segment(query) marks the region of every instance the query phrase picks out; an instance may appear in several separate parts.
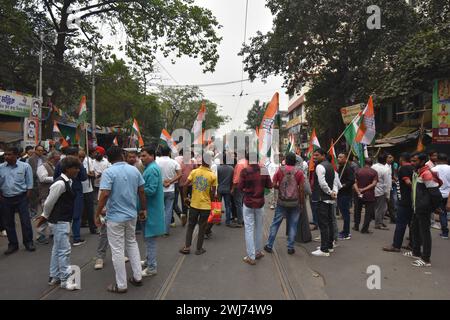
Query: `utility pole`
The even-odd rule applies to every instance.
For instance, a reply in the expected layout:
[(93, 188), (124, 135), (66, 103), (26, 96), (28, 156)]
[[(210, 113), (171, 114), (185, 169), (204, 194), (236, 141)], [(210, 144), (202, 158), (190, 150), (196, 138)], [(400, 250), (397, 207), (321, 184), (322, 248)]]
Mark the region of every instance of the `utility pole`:
[(92, 62), (92, 118), (91, 116), (92, 124), (92, 136), (94, 144), (95, 146), (96, 144), (96, 114), (95, 95), (95, 65), (96, 63), (95, 54), (93, 51)]
[(42, 81), (43, 65), (43, 46), (44, 36), (42, 32), (40, 34), (40, 44), (39, 65), (39, 81), (38, 92), (38, 96), (40, 103), (40, 108), (38, 116), (38, 141), (40, 142), (42, 139), (42, 120), (41, 122), (42, 116), (43, 97), (42, 90), (42, 85), (43, 79)]

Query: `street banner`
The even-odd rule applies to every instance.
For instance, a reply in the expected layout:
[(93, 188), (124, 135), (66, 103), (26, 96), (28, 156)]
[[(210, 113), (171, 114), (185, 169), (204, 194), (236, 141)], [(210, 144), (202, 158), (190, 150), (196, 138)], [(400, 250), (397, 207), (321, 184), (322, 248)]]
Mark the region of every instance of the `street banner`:
[(364, 109), (364, 104), (360, 103), (361, 104), (358, 104), (346, 107), (340, 109), (344, 124), (348, 125), (349, 124), (350, 124), (355, 117)]
[(0, 90), (0, 114), (19, 117), (29, 117), (32, 106), (34, 99), (30, 96), (23, 95), (16, 93), (9, 92)]
[(433, 135), (432, 139), (433, 143), (438, 144), (450, 144), (450, 136), (449, 132), (450, 124), (450, 79), (444, 79), (440, 80), (435, 80), (433, 94), (432, 119), (432, 129)]

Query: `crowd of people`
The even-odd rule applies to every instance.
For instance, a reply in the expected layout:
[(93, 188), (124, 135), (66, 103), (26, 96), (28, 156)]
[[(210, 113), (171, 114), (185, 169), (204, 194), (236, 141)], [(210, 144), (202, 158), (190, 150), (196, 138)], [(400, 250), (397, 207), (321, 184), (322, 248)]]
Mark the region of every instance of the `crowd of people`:
[[(54, 150), (47, 152), (40, 144), (34, 148), (28, 148), (21, 157), (17, 148), (7, 148), (4, 155), (5, 162), (0, 165), (0, 235), (8, 237), (8, 248), (4, 253), (9, 255), (19, 250), (14, 214), (19, 213), (23, 244), (27, 251), (35, 251), (35, 242), (43, 245), (53, 243), (50, 262), (49, 285), (58, 285), (67, 290), (76, 290), (70, 263), (71, 247), (81, 246), (86, 242), (81, 236), (81, 227), (88, 227), (91, 234), (99, 234), (94, 269), (99, 270), (103, 268), (107, 251), (110, 247), (116, 282), (107, 288), (110, 292), (125, 293), (129, 284), (142, 286), (142, 277), (157, 275), (157, 238), (169, 237), (171, 228), (175, 226), (174, 214), (178, 216), (183, 227), (187, 225), (185, 241), (179, 250), (180, 254), (190, 254), (195, 229), (198, 225), (195, 255), (205, 254), (204, 240), (213, 238), (213, 223), (208, 222), (213, 202), (223, 203), (225, 226), (232, 228), (244, 228), (246, 252), (243, 262), (253, 266), (268, 253), (273, 253), (275, 240), (282, 221), (286, 220), (287, 254), (295, 254), (295, 241), (308, 242), (312, 240), (311, 231), (318, 228), (320, 245), (311, 254), (318, 257), (329, 257), (337, 247), (337, 242), (351, 239), (351, 207), (354, 214), (353, 231), (370, 234), (370, 223), (375, 220), (375, 229), (385, 231), (390, 229), (384, 222), (387, 217), (395, 226), (392, 244), (381, 249), (388, 252), (401, 252), (402, 247), (406, 249), (403, 254), (414, 259), (413, 265), (419, 267), (431, 267), (431, 226), (435, 227), (435, 215), (439, 216), (442, 239), (448, 239), (447, 213), (450, 209), (450, 168), (446, 154), (434, 152), (409, 154), (401, 153), (398, 165), (391, 154), (379, 153), (375, 160), (367, 157), (361, 169), (356, 158), (348, 159), (346, 152), (338, 155), (338, 170), (334, 168), (326, 151), (320, 148), (314, 151), (309, 165), (300, 154), (288, 153), (282, 157), (280, 164), (272, 163), (267, 167), (259, 165), (258, 155), (249, 153), (217, 152), (206, 147), (202, 155), (182, 151), (174, 158), (168, 146), (145, 147), (137, 151), (126, 151), (116, 146), (105, 149), (99, 146), (89, 153), (76, 147), (68, 147), (61, 152)], [(266, 199), (274, 214), (267, 239), (262, 239)], [(136, 237), (141, 232), (144, 238), (146, 257), (142, 261)], [(125, 264), (129, 260), (133, 274), (127, 279)], [(343, 218), (343, 229), (338, 231), (337, 214)], [(36, 223), (36, 235), (33, 239), (32, 220)], [(409, 243), (403, 244), (407, 227)], [(365, 209), (364, 220), (360, 228), (363, 207)], [(309, 223), (309, 207), (313, 220)]]

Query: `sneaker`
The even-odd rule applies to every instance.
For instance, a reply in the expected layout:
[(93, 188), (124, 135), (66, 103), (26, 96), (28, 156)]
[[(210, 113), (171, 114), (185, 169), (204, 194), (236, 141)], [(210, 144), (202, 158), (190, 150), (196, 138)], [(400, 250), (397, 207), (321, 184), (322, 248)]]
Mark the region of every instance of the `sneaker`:
[(0, 232), (0, 236), (3, 237), (7, 237), (7, 233), (6, 230), (4, 230)]
[(129, 262), (129, 259), (126, 255), (124, 258), (125, 263)]
[(412, 251), (407, 251), (402, 254), (406, 257), (408, 257), (414, 259), (421, 259), (421, 257), (415, 256)]
[(269, 253), (272, 253), (273, 251), (274, 250), (267, 245), (265, 245), (264, 248), (265, 251)]
[(413, 266), (418, 267), (431, 267), (431, 263), (429, 262), (425, 262), (424, 260), (420, 259), (418, 259), (411, 263)]
[(74, 247), (79, 246), (80, 246), (86, 243), (87, 242), (83, 239), (78, 239), (80, 240), (75, 240), (73, 241), (73, 245)]
[(175, 228), (176, 227), (176, 223), (174, 223), (176, 222), (172, 223), (171, 222), (170, 227)]
[(103, 259), (96, 259), (94, 267), (95, 270), (99, 270), (103, 269), (104, 265)]
[(61, 282), (60, 288), (65, 289), (69, 291), (73, 291), (77, 289), (76, 284), (68, 281), (64, 281), (66, 282)]
[(434, 222), (431, 226), (431, 228), (439, 230), (441, 230), (441, 226), (440, 223)]
[(275, 208), (274, 204), (273, 206), (272, 204), (270, 207), (271, 210), (274, 210)]
[(187, 221), (187, 215), (185, 214), (181, 214), (181, 218), (182, 226), (184, 227), (186, 225)]
[(442, 239), (449, 239), (448, 234), (447, 232), (447, 234), (441, 233), (440, 236)]
[(314, 239), (315, 242), (320, 242), (321, 241), (321, 237), (319, 236), (315, 238)]
[(257, 252), (255, 258), (257, 260), (262, 258), (266, 255), (262, 252)]
[(290, 247), (287, 251), (287, 252), (289, 255), (293, 255), (295, 253), (295, 249), (291, 248)]
[[(333, 253), (334, 252), (334, 248), (330, 249), (328, 249), (329, 251), (329, 253)], [(321, 248), (319, 245), (316, 249), (320, 251), (321, 249)]]
[(42, 235), (40, 236), (36, 239), (36, 241), (37, 243), (43, 245), (49, 244), (49, 240), (44, 236), (46, 235)]
[(350, 240), (351, 238), (351, 234), (346, 235), (342, 233), (340, 233), (339, 236), (339, 240)]
[(329, 257), (330, 255), (330, 253), (328, 252), (324, 252), (320, 250), (320, 248), (317, 250), (312, 252), (312, 255), (320, 257)]
[(157, 270), (151, 269), (147, 267), (148, 268), (145, 268), (142, 272), (142, 277), (147, 277), (152, 276), (157, 274)]
[(48, 284), (50, 286), (59, 285), (61, 282), (59, 278), (49, 277)]

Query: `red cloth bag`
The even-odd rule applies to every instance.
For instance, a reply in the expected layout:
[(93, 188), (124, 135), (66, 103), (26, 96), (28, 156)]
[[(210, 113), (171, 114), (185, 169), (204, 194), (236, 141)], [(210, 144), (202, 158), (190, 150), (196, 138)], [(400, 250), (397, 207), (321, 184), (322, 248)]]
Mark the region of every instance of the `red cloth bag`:
[(208, 218), (208, 223), (210, 223), (217, 224), (221, 222), (222, 216), (221, 210), (222, 206), (222, 202), (218, 201), (215, 201), (211, 202), (211, 209), (210, 214)]

